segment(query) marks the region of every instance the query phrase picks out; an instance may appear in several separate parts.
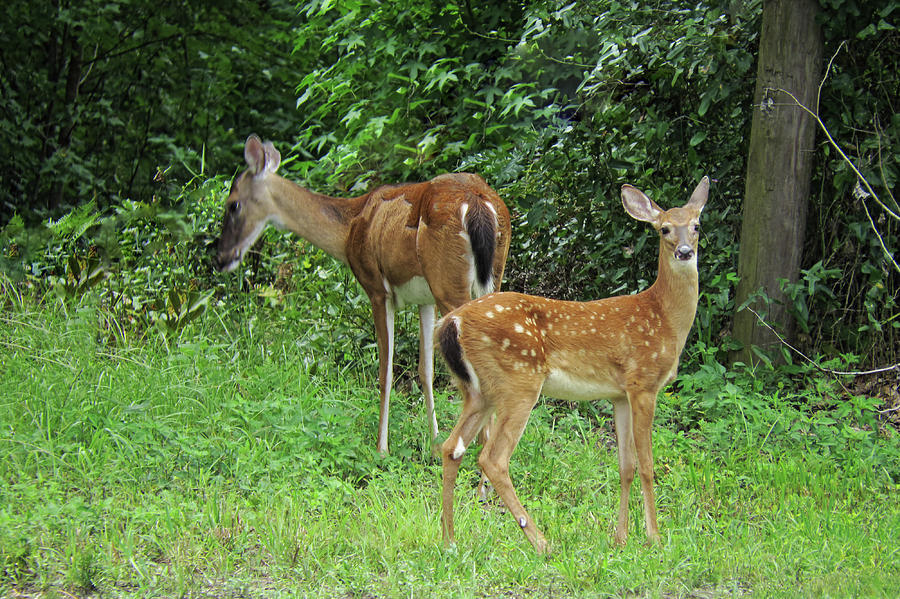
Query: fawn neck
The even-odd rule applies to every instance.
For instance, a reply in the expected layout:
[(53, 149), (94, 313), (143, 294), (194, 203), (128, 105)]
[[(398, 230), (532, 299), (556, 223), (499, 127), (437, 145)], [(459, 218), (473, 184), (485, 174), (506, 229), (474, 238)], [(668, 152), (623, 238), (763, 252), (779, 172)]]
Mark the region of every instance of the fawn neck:
[(354, 198), (337, 198), (313, 192), (277, 175), (269, 176), (266, 183), (275, 207), (275, 218), (279, 225), (295, 233), (342, 262), (347, 263), (346, 244), (351, 220), (360, 213), (366, 196), (361, 196)]
[(660, 246), (658, 276), (653, 285), (645, 292), (655, 300), (675, 332), (678, 341), (677, 356), (683, 348), (695, 317), (699, 294), (699, 289), (696, 251), (690, 260), (682, 261), (677, 259), (661, 239)]

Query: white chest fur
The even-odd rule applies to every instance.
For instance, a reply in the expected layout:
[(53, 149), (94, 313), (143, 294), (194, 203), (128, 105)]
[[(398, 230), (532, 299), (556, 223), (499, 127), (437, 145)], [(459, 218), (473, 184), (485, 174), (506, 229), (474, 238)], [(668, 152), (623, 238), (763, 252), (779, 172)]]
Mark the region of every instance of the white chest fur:
[(390, 286), (386, 283), (394, 302), (396, 309), (408, 304), (415, 305), (421, 305), (434, 304), (435, 300), (428, 284), (424, 277), (418, 276), (412, 278), (404, 284), (397, 286)]

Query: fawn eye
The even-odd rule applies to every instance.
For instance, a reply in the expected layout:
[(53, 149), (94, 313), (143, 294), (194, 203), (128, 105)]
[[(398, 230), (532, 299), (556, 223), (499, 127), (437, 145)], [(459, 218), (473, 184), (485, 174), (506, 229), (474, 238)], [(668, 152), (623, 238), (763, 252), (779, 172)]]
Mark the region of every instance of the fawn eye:
[(233, 215), (237, 215), (240, 211), (240, 203), (238, 202), (233, 202), (229, 207), (229, 212)]
[(693, 224), (693, 232), (698, 233), (700, 230), (700, 226), (699, 224), (695, 224), (694, 226)]
[(660, 230), (662, 235), (668, 235), (670, 232), (670, 228), (666, 226), (663, 226)]

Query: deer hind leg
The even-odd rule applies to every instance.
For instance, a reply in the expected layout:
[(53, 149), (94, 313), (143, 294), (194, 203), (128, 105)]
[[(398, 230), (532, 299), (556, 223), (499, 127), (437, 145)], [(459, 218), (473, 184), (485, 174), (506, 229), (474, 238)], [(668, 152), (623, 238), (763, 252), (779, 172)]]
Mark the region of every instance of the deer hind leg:
[[(457, 307), (465, 303), (469, 298), (461, 299), (466, 296), (436, 296), (436, 303), (442, 315), (445, 315)], [(486, 500), (490, 492), (490, 482), (482, 471), (481, 479), (478, 488), (478, 495), (481, 500)], [(494, 419), (493, 414), (488, 421), (486, 421), (478, 434), (479, 442), (483, 447), (490, 435), (490, 431)]]
[(377, 449), (380, 454), (388, 454), (388, 430), (390, 395), (392, 385), (393, 369), (392, 365), (394, 344), (394, 308), (390, 300), (386, 298), (371, 298), (379, 361), (379, 375), (380, 411)]
[(448, 545), (454, 542), (453, 505), (455, 483), (464, 452), (488, 418), (489, 408), (478, 391), (463, 388), (464, 398), (462, 412), (456, 424), (443, 444), (441, 449), (442, 461), (442, 526), (444, 542)]
[(660, 541), (660, 536), (658, 530), (654, 486), (654, 463), (652, 449), (651, 430), (655, 410), (656, 398), (656, 393), (641, 392), (630, 396), (634, 440), (637, 456), (639, 474), (641, 481), (646, 532), (649, 543), (656, 543)]
[(433, 385), (434, 359), (433, 361), (434, 345), (435, 305), (431, 304), (424, 304), (419, 306), (420, 335), (418, 372), (423, 393), (427, 419), (431, 428), (432, 440), (436, 439), (438, 435), (438, 429), (434, 406)]
[(479, 464), (518, 525), (539, 554), (547, 552), (547, 543), (543, 535), (527, 512), (517, 496), (509, 475), (509, 464), (511, 455), (520, 439), (533, 407), (539, 397), (535, 391), (530, 398), (521, 402), (512, 402), (498, 405), (493, 431), (479, 457)]
[[(485, 423), (478, 435), (480, 444), (484, 447), (487, 443), (495, 424), (496, 415), (492, 414)], [(480, 482), (478, 488), (478, 496), (480, 500), (485, 501), (488, 499), (491, 489), (491, 484), (485, 473), (482, 471)]]
[(630, 490), (635, 474), (636, 461), (632, 422), (632, 416), (630, 404), (626, 399), (614, 401), (614, 413), (620, 483), (620, 495), (618, 517), (616, 532), (616, 542), (620, 545), (624, 545), (627, 541), (629, 516), (628, 506)]

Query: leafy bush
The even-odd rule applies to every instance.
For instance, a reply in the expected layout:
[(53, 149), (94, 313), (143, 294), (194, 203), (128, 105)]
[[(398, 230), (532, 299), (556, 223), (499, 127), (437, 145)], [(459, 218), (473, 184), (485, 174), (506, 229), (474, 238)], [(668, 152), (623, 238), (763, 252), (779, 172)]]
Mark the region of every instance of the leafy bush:
[[(895, 2), (858, 3), (833, 0), (826, 2), (822, 21), (826, 36), (826, 55), (831, 59), (825, 72), (818, 109), (826, 130), (846, 155), (846, 160), (829, 141), (820, 136), (813, 188), (819, 191), (811, 202), (804, 263), (811, 327), (806, 343), (811, 352), (831, 355), (850, 352), (865, 356), (865, 363), (881, 365), (900, 362), (900, 323), (897, 298), (900, 294), (900, 268), (896, 267), (900, 240), (900, 206), (893, 191), (898, 177), (900, 121), (894, 102), (900, 91), (900, 34), (894, 24), (899, 13)], [(879, 206), (865, 189), (847, 159), (852, 162), (882, 202)]]
[[(205, 48), (207, 30), (162, 26), (176, 17), (164, 11), (147, 21), (183, 40), (188, 53), (183, 66), (197, 69), (215, 90), (224, 85), (227, 97), (204, 117), (215, 142), (168, 134), (170, 149), (135, 167), (155, 182), (129, 200), (90, 192), (76, 210), (33, 225), (37, 211), (12, 217), (0, 236), (0, 266), (16, 280), (64, 277), (72, 255), (81, 264), (96, 258), (109, 274), (102, 289), (123, 317), (147, 326), (175, 307), (169, 298), (215, 288), (217, 301), (239, 290), (254, 290), (256, 301), (284, 308), (284, 293), (313, 273), (341, 273), (323, 301), (337, 300), (360, 331), (369, 329), (367, 309), (349, 275), (287, 235), (269, 231), (238, 276), (212, 276), (208, 257), (229, 175), (204, 180), (206, 170), (230, 173), (239, 165), (238, 144), (252, 129), (295, 138), (293, 153), (284, 148), (286, 175), (316, 190), (349, 196), (381, 183), (426, 178), (447, 170), (471, 170), (481, 172), (513, 208), (515, 232), (505, 288), (579, 300), (637, 291), (655, 279), (656, 243), (650, 230), (628, 218), (619, 205), (618, 189), (627, 180), (667, 207), (680, 202), (703, 173), (715, 182), (701, 238), (701, 302), (686, 359), (696, 363), (712, 350), (720, 362), (729, 348), (744, 167), (761, 2), (684, 4), (665, 2), (439, 4), (358, 0), (310, 0), (300, 3), (293, 23), (279, 3), (270, 16), (279, 23), (269, 84), (252, 75), (245, 90), (236, 81), (236, 72), (260, 73), (261, 42), (232, 28), (230, 8), (211, 10), (206, 26), (241, 43), (214, 58)], [(897, 278), (881, 245), (896, 254), (898, 230), (886, 211), (854, 198), (855, 175), (827, 142), (822, 141), (802, 281), (786, 290), (804, 333), (799, 343), (811, 353), (860, 355), (869, 361), (896, 361), (900, 320), (896, 318)], [(837, 0), (823, 3), (823, 23), (831, 52), (849, 36), (835, 57), (822, 90), (821, 114), (827, 126), (892, 209), (898, 121), (890, 103), (897, 80), (893, 3), (877, 2), (863, 7)], [(287, 76), (297, 83), (298, 122), (290, 123), (274, 108)], [(117, 26), (78, 10), (67, 16), (89, 40)], [(10, 5), (22, 22), (56, 22), (50, 13)], [(151, 36), (155, 66), (181, 64)], [(102, 55), (93, 69), (119, 69), (127, 58)], [(25, 184), (11, 195), (13, 207), (30, 203)], [(84, 113), (74, 131), (83, 131), (104, 119)], [(160, 103), (161, 114), (171, 115), (177, 86)], [(24, 65), (41, 53), (27, 44), (18, 49)], [(38, 161), (16, 155), (10, 159), (14, 172)], [(288, 42), (294, 49), (290, 75), (282, 51)], [(103, 159), (123, 169), (122, 154), (106, 154)], [(194, 132), (193, 120), (166, 125)], [(115, 3), (104, 9), (118, 15), (127, 5)], [(128, 123), (152, 107), (140, 103)], [(148, 82), (172, 77), (150, 70)], [(179, 173), (197, 173), (185, 185)], [(136, 14), (145, 14), (149, 7), (136, 3)], [(400, 350), (406, 356), (408, 339), (403, 335)], [(150, 130), (164, 126), (154, 116)]]
[[(93, 201), (102, 209), (124, 198), (145, 202), (166, 201), (188, 174), (181, 164), (201, 157), (214, 171), (231, 169), (236, 136), (251, 128), (283, 140), (294, 127), (290, 111), (293, 73), (303, 65), (289, 59), (288, 37), (293, 17), (292, 3), (277, 0), (261, 5), (250, 2), (188, 5), (137, 0), (90, 0), (73, 3), (40, 3), (12, 0), (0, 7), (4, 30), (0, 43), (4, 68), (0, 77), (0, 158), (5, 166), (0, 176), (0, 225), (17, 212), (29, 220), (40, 214), (55, 218), (69, 206), (81, 206)], [(172, 163), (178, 165), (173, 171), (159, 167)]]

